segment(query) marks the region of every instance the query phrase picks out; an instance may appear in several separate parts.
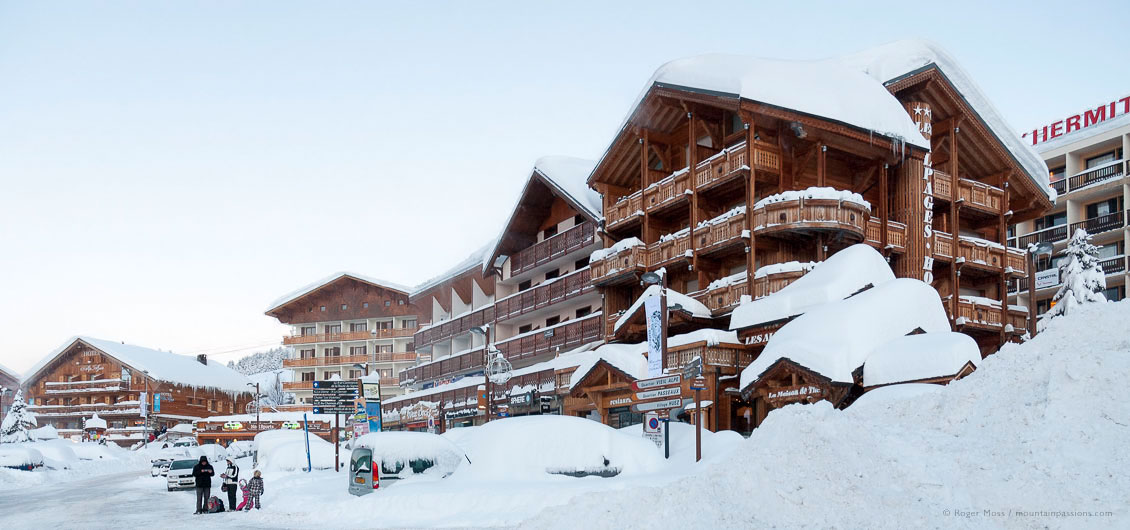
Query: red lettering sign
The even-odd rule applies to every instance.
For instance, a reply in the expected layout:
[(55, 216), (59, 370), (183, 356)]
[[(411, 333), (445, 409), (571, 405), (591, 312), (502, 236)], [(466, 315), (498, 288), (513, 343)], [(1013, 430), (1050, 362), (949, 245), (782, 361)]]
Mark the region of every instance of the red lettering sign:
[[(1092, 126), (1125, 114), (1130, 114), (1130, 96), (1121, 98), (1085, 111), (1023, 134), (1021, 138), (1029, 138), (1033, 146)], [(1122, 112), (1117, 112), (1120, 107)]]

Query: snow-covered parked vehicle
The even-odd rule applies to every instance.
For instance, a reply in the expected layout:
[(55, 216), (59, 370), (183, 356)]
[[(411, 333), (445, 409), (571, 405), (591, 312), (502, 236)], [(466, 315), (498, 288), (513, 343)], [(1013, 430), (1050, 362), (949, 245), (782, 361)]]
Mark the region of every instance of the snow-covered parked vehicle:
[(198, 463), (198, 460), (174, 460), (167, 471), (167, 491), (173, 491), (183, 489), (190, 489), (195, 487), (195, 479), (192, 474), (193, 467)]
[(350, 460), (348, 491), (354, 495), (364, 495), (378, 489), (381, 484), (416, 476), (447, 477), (461, 465), (470, 462), (463, 450), (448, 440), (435, 434), (416, 432), (380, 432), (368, 434), (354, 440)]
[(663, 456), (653, 443), (641, 437), (627, 434), (592, 420), (568, 416), (545, 415), (508, 418), (492, 421), (483, 426), (454, 429), (444, 435), (464, 449), (471, 462), (467, 470), (461, 470), (459, 475), (472, 474), (491, 479), (532, 478), (543, 477), (547, 474), (580, 477), (592, 476), (609, 477), (621, 474), (634, 474), (658, 471), (664, 466)]
[(31, 471), (44, 465), (44, 459), (41, 453), (33, 448), (12, 444), (0, 445), (0, 467), (12, 469)]
[(157, 459), (151, 460), (151, 476), (155, 477), (160, 476), (166, 476), (173, 461), (172, 459), (159, 458)]
[(228, 458), (242, 458), (250, 456), (254, 451), (254, 442), (249, 440), (242, 440), (240, 441), (234, 441), (229, 444), (227, 448)]
[(294, 430), (299, 430), (303, 428), (300, 423), (296, 421), (284, 421), (281, 425), (281, 429)]

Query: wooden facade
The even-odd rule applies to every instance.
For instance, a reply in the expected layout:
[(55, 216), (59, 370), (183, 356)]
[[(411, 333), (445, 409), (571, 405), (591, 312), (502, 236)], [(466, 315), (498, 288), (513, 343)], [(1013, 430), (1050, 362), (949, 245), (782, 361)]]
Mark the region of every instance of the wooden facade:
[[(107, 437), (123, 446), (142, 440), (145, 422), (141, 415), (141, 395), (148, 390), (149, 430), (164, 428), (210, 416), (243, 412), (253, 397), (253, 391), (237, 392), (208, 387), (191, 386), (147, 376), (140, 367), (127, 365), (108, 353), (80, 339), (76, 339), (26, 381), (27, 397), (31, 409), (37, 416), (40, 425), (53, 425), (62, 436), (80, 434), (84, 421), (96, 414), (107, 423)], [(154, 402), (158, 394), (161, 404), (159, 413), (154, 410)], [(207, 358), (197, 358), (202, 362), (207, 362)]]

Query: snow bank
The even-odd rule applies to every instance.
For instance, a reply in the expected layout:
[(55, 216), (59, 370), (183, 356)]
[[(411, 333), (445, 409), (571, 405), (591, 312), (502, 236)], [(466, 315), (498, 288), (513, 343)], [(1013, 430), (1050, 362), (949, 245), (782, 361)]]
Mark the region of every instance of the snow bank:
[(596, 250), (590, 254), (590, 261), (598, 261), (628, 249), (639, 246), (646, 246), (640, 238), (633, 237), (629, 237), (618, 242), (610, 247)]
[(44, 426), (31, 430), (30, 433), (33, 440), (53, 440), (59, 438), (58, 433), (55, 427), (51, 425), (44, 425)]
[(372, 451), (374, 459), (389, 463), (399, 462), (404, 464), (404, 473), (411, 474), (411, 469), (408, 464), (412, 460), (430, 460), (436, 465), (432, 469), (446, 475), (468, 462), (462, 449), (451, 441), (438, 435), (419, 432), (379, 432), (364, 435), (354, 441), (353, 448), (367, 448)]
[(472, 462), (455, 476), (513, 480), (543, 477), (548, 473), (555, 474), (580, 472), (587, 473), (616, 473), (627, 475), (655, 472), (665, 464), (656, 445), (642, 438), (623, 433), (595, 421), (577, 417), (547, 415), (509, 418), (492, 421), (483, 426), (458, 429), (460, 435), (457, 440)]
[[(911, 397), (902, 384), (868, 393), (847, 410), (836, 411), (826, 401), (811, 405), (789, 405), (774, 412), (727, 461), (709, 467), (669, 488), (643, 487), (578, 496), (562, 506), (548, 508), (521, 524), (531, 528), (575, 528), (577, 520), (594, 521), (607, 528), (1031, 528), (1130, 527), (1128, 503), (1130, 454), (1126, 449), (1130, 436), (1130, 404), (1123, 396), (1125, 374), (1130, 373), (1130, 329), (1130, 301), (1092, 306), (1053, 321), (1047, 330), (1023, 345), (1007, 344), (967, 378)], [(644, 510), (639, 506), (721, 507), (717, 508)], [(869, 395), (880, 402), (864, 408)], [(1112, 515), (1079, 514), (1102, 511)]]
[(824, 304), (791, 321), (776, 332), (759, 357), (741, 372), (740, 388), (745, 389), (778, 359), (787, 358), (836, 382), (853, 383), (852, 372), (859, 367), (877, 347), (919, 329), (928, 333), (950, 332), (950, 324), (937, 292), (933, 287), (916, 279), (898, 278), (840, 301)]
[(44, 463), (43, 455), (36, 449), (20, 444), (2, 444), (0, 447), (0, 467), (21, 468), (42, 466)]
[[(255, 436), (255, 445), (258, 452), (257, 469), (264, 471), (299, 471), (307, 468), (306, 437), (302, 431), (286, 430), (263, 431)], [(312, 465), (314, 469), (332, 469), (334, 465), (334, 445), (311, 433), (309, 441)]]
[(760, 209), (770, 204), (803, 199), (807, 200), (820, 199), (854, 203), (865, 207), (869, 212), (872, 206), (859, 193), (827, 187), (810, 187), (804, 190), (792, 190), (767, 196), (755, 203), (754, 210)]
[(941, 332), (905, 336), (896, 338), (877, 347), (866, 359), (863, 373), (865, 387), (906, 382), (941, 376), (956, 375), (968, 362), (976, 366), (981, 362), (981, 354), (976, 342), (969, 335), (953, 332)]
[(730, 329), (735, 330), (783, 319), (801, 314), (814, 307), (845, 298), (869, 285), (876, 286), (894, 279), (894, 275), (886, 261), (880, 253), (866, 244), (856, 244), (840, 251), (813, 267), (811, 271), (774, 294), (760, 299), (741, 303), (732, 313)]

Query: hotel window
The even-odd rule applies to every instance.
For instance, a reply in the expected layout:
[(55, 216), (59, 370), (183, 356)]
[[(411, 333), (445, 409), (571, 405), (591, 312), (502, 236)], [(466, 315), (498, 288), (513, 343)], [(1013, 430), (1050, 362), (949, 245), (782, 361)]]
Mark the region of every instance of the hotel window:
[(316, 326), (303, 326), (301, 329), (301, 335), (305, 336), (316, 335)]
[(546, 228), (543, 232), (543, 240), (548, 239), (557, 234), (557, 228), (556, 224)]
[(315, 357), (315, 349), (303, 349), (299, 351), (300, 359), (310, 359)]
[(548, 280), (553, 279), (559, 277), (560, 273), (559, 269), (555, 269), (553, 270), (547, 271), (545, 274), (545, 279)]
[(1085, 161), (1085, 165), (1086, 169), (1090, 169), (1102, 165), (1118, 160), (1118, 151), (1116, 150), (1093, 157), (1087, 158)]
[(587, 306), (582, 308), (577, 309), (575, 316), (576, 318), (580, 318), (591, 314), (592, 310), (591, 306)]
[(518, 288), (519, 292), (527, 290), (531, 287), (531, 283), (530, 279), (525, 281), (521, 282), (518, 284)]
[(411, 329), (417, 326), (417, 319), (406, 319), (401, 322), (402, 326), (401, 325), (402, 329)]
[(366, 352), (367, 346), (351, 346), (349, 351), (351, 356), (362, 355), (367, 355), (367, 350)]
[(348, 377), (351, 379), (356, 379), (360, 378), (363, 374), (363, 370), (352, 369), (350, 371), (349, 369)]
[(341, 304), (340, 309), (343, 311), (348, 309), (348, 308), (347, 304)]
[(326, 306), (322, 305), (324, 306), (320, 306), (320, 310), (321, 312), (325, 312), (326, 310)]
[(350, 331), (354, 332), (363, 331), (367, 331), (367, 322), (362, 322), (360, 323), (350, 323)]
[(1119, 199), (1118, 197), (1092, 204), (1086, 206), (1087, 219), (1091, 219), (1120, 211), (1118, 203)]
[(327, 334), (337, 334), (341, 333), (341, 324), (335, 324), (333, 325), (324, 325), (324, 332)]
[(324, 356), (328, 357), (332, 356), (335, 357), (340, 356), (340, 347), (330, 347), (328, 348), (324, 348), (323, 352)]
[(380, 371), (381, 377), (385, 378), (389, 378), (393, 377), (392, 370), (390, 369), (380, 369)]
[(574, 262), (574, 270), (579, 270), (584, 268), (589, 265), (589, 258), (586, 256)]
[(334, 375), (340, 376), (340, 372), (331, 372), (327, 371), (323, 373), (323, 380), (330, 380)]
[(583, 215), (577, 214), (574, 218), (574, 225), (579, 225), (583, 223), (584, 223), (585, 219)]
[(377, 347), (379, 352), (382, 353), (392, 353), (393, 351), (393, 345), (378, 345)]
[(518, 333), (521, 334), (526, 333), (532, 330), (532, 324), (529, 324), (521, 326), (518, 329)]
[(1067, 222), (1066, 212), (1057, 213), (1048, 215), (1035, 221), (1035, 226), (1036, 230), (1039, 230), (1055, 226), (1065, 225)]
[(1116, 302), (1122, 300), (1124, 297), (1124, 286), (1116, 286), (1105, 289), (1103, 293), (1108, 301)]
[(1050, 180), (1053, 182), (1061, 180), (1065, 177), (1066, 167), (1064, 166), (1054, 169), (1050, 170)]
[(546, 321), (546, 325), (547, 327), (552, 326), (557, 324), (561, 322), (561, 317), (559, 316), (552, 316), (554, 317), (547, 318)]
[(390, 307), (391, 305), (391, 301), (387, 300), (384, 302), (384, 306), (386, 307)]
[(314, 381), (316, 376), (316, 374), (312, 372), (308, 373), (305, 373), (301, 374), (302, 379), (300, 380), (305, 381)]

